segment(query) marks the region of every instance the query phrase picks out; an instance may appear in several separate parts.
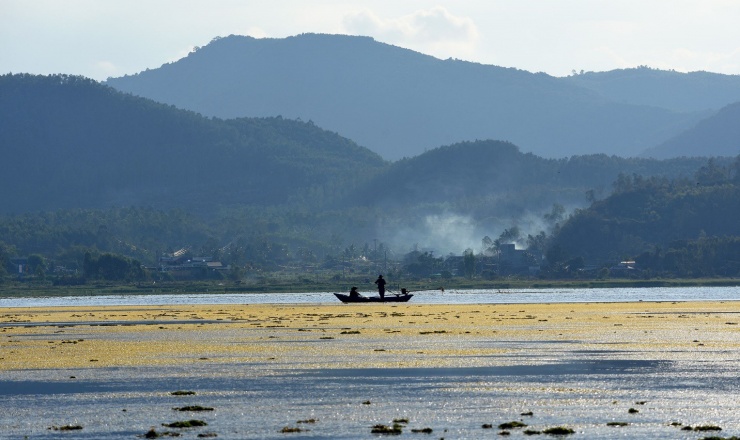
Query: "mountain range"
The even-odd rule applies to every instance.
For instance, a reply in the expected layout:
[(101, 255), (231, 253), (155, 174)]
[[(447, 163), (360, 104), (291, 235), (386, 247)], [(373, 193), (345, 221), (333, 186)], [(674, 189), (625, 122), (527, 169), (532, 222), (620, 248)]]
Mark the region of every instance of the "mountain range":
[[(514, 225), (525, 234), (536, 234), (555, 225), (542, 214), (568, 212), (609, 196), (613, 182), (632, 176), (679, 178), (693, 186), (695, 173), (707, 164), (707, 158), (687, 157), (660, 160), (595, 154), (545, 159), (506, 141), (486, 140), (459, 142), (429, 150), (417, 156), (391, 162), (351, 140), (309, 122), (276, 117), (220, 119), (121, 92), (87, 78), (64, 75), (42, 76), (20, 74), (0, 76), (0, 212), (0, 242), (32, 252), (56, 253), (53, 249), (81, 243), (80, 233), (88, 238), (86, 246), (117, 242), (126, 249), (168, 249), (193, 241), (214, 250), (240, 241), (257, 253), (314, 252), (318, 255), (335, 254), (343, 246), (375, 239), (401, 250), (419, 247), (457, 253)], [(732, 158), (713, 158), (709, 171), (733, 165)], [(115, 224), (131, 216), (125, 234)], [(179, 234), (163, 234), (171, 222)], [(85, 217), (85, 231), (79, 233), (79, 217)], [(732, 121), (734, 106), (716, 115), (727, 113)], [(64, 245), (54, 236), (65, 235)], [(114, 234), (115, 240), (105, 234), (106, 229)], [(197, 227), (203, 220), (209, 227)]]
[(527, 152), (550, 158), (602, 153), (627, 157), (655, 153), (662, 157), (718, 155), (727, 151), (705, 144), (688, 150), (672, 151), (668, 146), (652, 151), (727, 105), (740, 100), (740, 76), (701, 72), (686, 74), (642, 68), (596, 73), (589, 72), (560, 78), (545, 74), (449, 59), (445, 60), (379, 42), (371, 38), (341, 35), (304, 34), (280, 39), (231, 36), (216, 39), (179, 60), (133, 75), (107, 79), (107, 84), (119, 90), (218, 118), (257, 117), (281, 117), (311, 121), (322, 128), (339, 133), (390, 160), (416, 156), (439, 146), (480, 139), (508, 140)]
[(522, 152), (519, 146), (508, 142), (488, 140), (462, 142), (432, 149), (415, 157), (389, 163), (375, 153), (346, 138), (308, 122), (275, 117), (222, 119), (209, 117), (124, 93), (89, 79), (67, 75), (43, 76), (19, 74), (0, 76), (0, 174), (0, 194), (4, 200), (0, 212), (23, 212), (64, 208), (100, 208), (135, 205), (177, 208), (205, 214), (224, 207), (261, 206), (285, 206), (343, 210), (352, 207), (379, 208), (404, 215), (419, 206), (440, 210), (443, 204), (457, 212), (486, 212), (479, 216), (500, 218), (548, 209), (554, 203), (583, 206), (587, 190), (603, 196), (620, 173), (671, 176), (691, 176), (706, 159), (683, 159), (663, 160), (628, 158), (598, 154), (555, 159)]

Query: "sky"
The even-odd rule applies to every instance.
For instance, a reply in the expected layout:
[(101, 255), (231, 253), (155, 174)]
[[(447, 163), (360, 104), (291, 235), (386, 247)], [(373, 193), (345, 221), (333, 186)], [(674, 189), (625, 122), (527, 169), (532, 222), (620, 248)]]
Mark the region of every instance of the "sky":
[(371, 36), (379, 41), (445, 59), (452, 58), (562, 76), (570, 75), (574, 71), (604, 71), (641, 66), (684, 72), (703, 71), (740, 75), (740, 0), (324, 0), (0, 0), (0, 73), (67, 74), (83, 75), (98, 80), (135, 73), (180, 59), (197, 47), (206, 45), (214, 38), (234, 34), (265, 38), (282, 38), (303, 33), (327, 33)]

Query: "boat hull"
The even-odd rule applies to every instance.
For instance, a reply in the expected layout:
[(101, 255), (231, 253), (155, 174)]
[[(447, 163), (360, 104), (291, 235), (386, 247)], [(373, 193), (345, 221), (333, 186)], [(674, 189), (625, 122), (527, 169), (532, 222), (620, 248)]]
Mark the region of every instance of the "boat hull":
[(389, 302), (406, 302), (410, 300), (413, 294), (398, 295), (394, 294), (387, 295), (383, 298), (377, 297), (350, 297), (349, 295), (340, 293), (333, 293), (341, 302), (346, 303), (366, 303)]

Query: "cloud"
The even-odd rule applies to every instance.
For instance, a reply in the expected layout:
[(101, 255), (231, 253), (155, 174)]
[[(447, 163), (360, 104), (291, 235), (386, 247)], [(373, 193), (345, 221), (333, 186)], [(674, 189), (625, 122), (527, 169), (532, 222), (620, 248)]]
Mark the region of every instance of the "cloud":
[(343, 20), (344, 31), (351, 34), (372, 36), (384, 42), (395, 44), (416, 49), (442, 58), (463, 56), (473, 54), (480, 35), (477, 27), (471, 18), (454, 15), (442, 6), (437, 6), (430, 9), (418, 10), (410, 14), (395, 18), (384, 19), (375, 14), (372, 10), (366, 9), (345, 16)]

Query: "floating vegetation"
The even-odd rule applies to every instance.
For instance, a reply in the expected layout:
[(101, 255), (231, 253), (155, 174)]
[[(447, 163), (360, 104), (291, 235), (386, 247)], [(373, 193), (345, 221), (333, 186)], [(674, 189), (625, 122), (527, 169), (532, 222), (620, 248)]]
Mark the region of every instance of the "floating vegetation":
[(173, 428), (185, 428), (196, 427), (207, 426), (207, 423), (205, 421), (194, 419), (184, 421), (179, 421), (167, 424), (162, 424), (162, 426)]
[(396, 423), (403, 424), (407, 424), (409, 423), (409, 419), (407, 418), (398, 418), (393, 420), (394, 425)]
[(321, 337), (318, 339), (327, 340), (335, 339), (334, 337), (328, 336), (324, 336), (326, 337)]
[(370, 405), (371, 403), (371, 401), (367, 400), (365, 401), (363, 401), (362, 404), (365, 405)]
[(433, 429), (428, 427), (427, 428), (415, 429), (411, 429), (411, 432), (414, 433), (422, 433), (429, 434), (433, 433)]
[(701, 431), (699, 432), (708, 431), (721, 431), (722, 429), (721, 427), (713, 425), (703, 425), (701, 426), (697, 426), (693, 428), (693, 431)]
[(725, 437), (712, 436), (710, 437), (704, 437), (699, 440), (740, 440), (740, 437), (734, 436), (725, 438)]
[(628, 413), (633, 414), (639, 413), (639, 410), (638, 410), (634, 408), (629, 408)]
[(542, 433), (550, 435), (568, 435), (573, 434), (576, 432), (574, 430), (566, 427), (552, 427), (554, 428), (549, 428), (542, 431)]
[(189, 391), (180, 390), (172, 392), (169, 394), (176, 396), (194, 395), (197, 394), (193, 391)]
[(84, 428), (80, 425), (65, 425), (63, 426), (53, 426), (49, 428), (49, 430), (60, 431), (68, 431), (81, 430)]
[(349, 330), (345, 331), (343, 331), (339, 334), (345, 335), (346, 334), (361, 334), (361, 332), (357, 330)]
[(528, 435), (539, 435), (543, 433), (541, 431), (533, 430), (528, 429), (523, 431), (523, 434)]
[(516, 421), (512, 421), (512, 422), (503, 423), (499, 425), (498, 424), (498, 428), (504, 430), (520, 428), (526, 427), (527, 425), (521, 422)]
[(482, 429), (492, 429), (493, 427), (493, 425), (491, 424), (484, 424), (480, 427), (482, 427)]
[(291, 427), (285, 426), (287, 427), (283, 427), (279, 432), (284, 433), (298, 433), (306, 431), (308, 431), (301, 428), (295, 427)]
[(533, 412), (531, 411), (527, 411), (529, 412), (523, 412), (519, 414), (522, 416), (533, 416)]
[(317, 420), (312, 418), (313, 419), (300, 420), (296, 422), (299, 424), (315, 424)]
[(196, 436), (199, 438), (213, 438), (217, 437), (217, 434), (212, 432), (207, 432), (209, 433), (201, 433)]
[(445, 330), (436, 330), (434, 331), (422, 331), (418, 333), (422, 335), (433, 334), (444, 334), (448, 332)]
[(391, 427), (381, 424), (374, 425), (371, 430), (371, 433), (376, 434), (398, 435), (402, 434), (402, 425), (398, 424), (399, 423), (394, 423)]
[(192, 411), (196, 412), (201, 411), (214, 411), (214, 408), (210, 407), (205, 407), (198, 405), (194, 405), (192, 406), (176, 407), (172, 409), (178, 411)]
[(163, 433), (158, 433), (157, 431), (152, 428), (148, 432), (143, 435), (144, 438), (150, 438), (171, 437), (179, 437), (181, 433), (167, 431), (161, 432)]
[(627, 426), (630, 424), (626, 422), (609, 422), (605, 425), (609, 426), (618, 427)]

